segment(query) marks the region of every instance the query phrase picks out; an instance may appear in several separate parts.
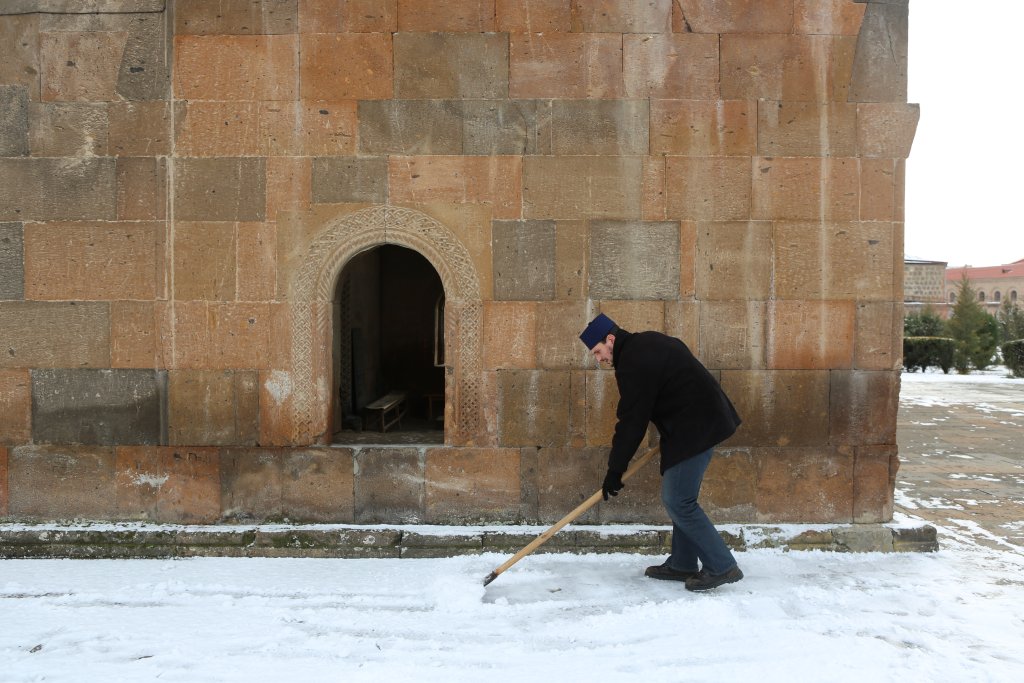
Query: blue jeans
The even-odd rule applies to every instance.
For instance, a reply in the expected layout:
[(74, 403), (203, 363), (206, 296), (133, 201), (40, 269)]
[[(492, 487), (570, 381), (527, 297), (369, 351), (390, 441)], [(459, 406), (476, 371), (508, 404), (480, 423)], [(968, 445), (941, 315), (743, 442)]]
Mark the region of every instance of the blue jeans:
[(703, 569), (712, 574), (721, 574), (737, 566), (737, 562), (717, 531), (698, 503), (698, 497), (704, 474), (712, 456), (713, 448), (676, 464), (664, 473), (662, 481), (662, 501), (673, 523), (672, 551), (667, 564), (672, 568), (681, 571), (697, 571), (699, 559)]

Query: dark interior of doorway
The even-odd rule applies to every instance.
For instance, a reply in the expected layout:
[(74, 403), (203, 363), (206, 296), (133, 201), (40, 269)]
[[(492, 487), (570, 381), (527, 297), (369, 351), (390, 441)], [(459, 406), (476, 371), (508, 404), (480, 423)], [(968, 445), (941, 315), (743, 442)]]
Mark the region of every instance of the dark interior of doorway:
[[(362, 444), (443, 443), (444, 423), (444, 290), (439, 276), (428, 260), (414, 250), (392, 245), (383, 245), (360, 253), (346, 265), (339, 279), (335, 295), (334, 336), (335, 342), (334, 381), (336, 402), (333, 443)], [(367, 408), (382, 398), (396, 393), (404, 395), (400, 422), (395, 420), (397, 409), (382, 416), (381, 411)], [(391, 424), (383, 431), (381, 417)]]

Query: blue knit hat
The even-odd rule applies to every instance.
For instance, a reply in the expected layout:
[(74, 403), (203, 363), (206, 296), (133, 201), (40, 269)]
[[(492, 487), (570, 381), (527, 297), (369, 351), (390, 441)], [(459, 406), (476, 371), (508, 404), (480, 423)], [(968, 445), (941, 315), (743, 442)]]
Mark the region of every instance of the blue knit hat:
[(581, 341), (586, 345), (588, 349), (592, 349), (598, 344), (604, 341), (608, 334), (618, 326), (609, 318), (605, 314), (600, 314), (594, 318), (580, 335)]

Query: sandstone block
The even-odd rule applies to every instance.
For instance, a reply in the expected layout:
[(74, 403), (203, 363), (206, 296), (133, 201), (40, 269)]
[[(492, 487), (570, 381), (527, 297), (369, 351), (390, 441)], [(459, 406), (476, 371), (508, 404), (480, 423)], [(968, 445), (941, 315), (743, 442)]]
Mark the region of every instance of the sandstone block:
[(856, 106), (857, 116), (857, 150), (862, 157), (876, 157), (905, 159), (909, 157), (920, 114), (920, 107), (916, 104), (890, 103), (863, 103)]
[(856, 311), (854, 349), (854, 368), (861, 370), (896, 370), (901, 366), (902, 350), (899, 343), (902, 338), (903, 318), (903, 304), (884, 302), (858, 302)]
[(550, 132), (551, 102), (531, 100), (466, 100), (457, 104), (461, 110), (463, 154), (476, 155), (509, 155), (549, 153), (551, 148)]
[(0, 444), (9, 445), (17, 445), (30, 442), (31, 438), (31, 384), (29, 370), (5, 369), (0, 371)]
[(24, 298), (24, 239), (22, 223), (0, 223), (0, 300), (19, 300)]
[(390, 99), (393, 95), (393, 72), (392, 35), (383, 33), (367, 34), (321, 34), (303, 35), (301, 42), (301, 96), (303, 100), (337, 101), (351, 99)]
[(583, 31), (589, 33), (668, 33), (671, 29), (671, 20), (672, 0), (584, 0), (575, 4), (575, 10), (578, 14)]
[(63, 220), (114, 220), (116, 213), (116, 197), (115, 164), (112, 158), (0, 158), (0, 220), (30, 221)]
[[(589, 447), (610, 447), (614, 433), (619, 395), (614, 373), (606, 370), (595, 370), (583, 373), (585, 380), (585, 432), (584, 437), (585, 445)], [(624, 328), (638, 330), (642, 328)]]
[(700, 327), (700, 304), (695, 301), (665, 301), (664, 305), (665, 325), (665, 333), (680, 339), (688, 346), (695, 355), (702, 355), (699, 337)]
[(39, 300), (72, 300), (153, 299), (157, 291), (157, 268), (164, 227), (157, 223), (133, 223), (47, 224), (28, 224), (24, 237), (25, 261), (25, 293), (28, 298)]
[(219, 102), (194, 101), (181, 103), (176, 111), (175, 132), (175, 154), (188, 157), (197, 156), (213, 157), (240, 156), (255, 156), (266, 152), (266, 139), (262, 134), (260, 116), (260, 105), (255, 102)]
[(169, 372), (168, 391), (168, 441), (175, 445), (254, 445), (258, 436), (257, 376), (254, 371), (186, 370)]
[(868, 3), (856, 41), (856, 55), (851, 71), (849, 100), (859, 102), (905, 102), (907, 97), (908, 27), (908, 4), (904, 2), (882, 3)]
[(551, 103), (550, 124), (551, 155), (646, 155), (649, 146), (648, 139), (649, 105), (647, 100), (555, 100)]
[(754, 450), (757, 468), (757, 521), (817, 523), (848, 523), (852, 521), (854, 493), (853, 478), (854, 455), (852, 449), (823, 448), (767, 448)]
[[(299, 44), (295, 35), (245, 36), (205, 36), (177, 35), (175, 39), (175, 57), (174, 80), (175, 96), (183, 100), (216, 100), (233, 101), (256, 100), (293, 100), (298, 98), (298, 80), (294, 77), (299, 68)], [(307, 74), (303, 71), (302, 80), (306, 84)]]
[(726, 370), (721, 373), (721, 384), (743, 421), (737, 433), (725, 443), (725, 447), (754, 446), (823, 446), (829, 443), (829, 372), (821, 370)]
[(795, 35), (757, 33), (722, 34), (721, 41), (721, 96), (728, 100), (749, 100), (762, 99), (778, 101), (846, 102), (852, 72), (856, 39), (851, 36)]
[(115, 514), (114, 475), (115, 455), (112, 448), (31, 445), (10, 449), (8, 457), (9, 514), (16, 517), (28, 517), (41, 520), (102, 519), (111, 517)]
[(386, 154), (457, 155), (463, 153), (463, 125), (461, 104), (453, 101), (437, 100), (372, 100), (358, 102), (359, 132), (359, 151), (365, 154)]
[(372, 33), (376, 32), (393, 33), (398, 30), (398, 9), (397, 0), (306, 0), (299, 4), (299, 29), (301, 33)]
[(851, 368), (853, 361), (853, 346), (855, 322), (855, 304), (851, 301), (773, 301), (768, 303), (768, 367), (776, 369), (806, 369)]
[(751, 195), (750, 191), (751, 161), (749, 157), (667, 157), (666, 173), (667, 212), (669, 217), (687, 220), (714, 220), (718, 221), (745, 220), (751, 217)]
[(290, 351), (286, 309), (282, 306), (259, 302), (213, 303), (201, 301), (188, 301), (175, 304), (170, 322), (175, 340), (174, 355), (168, 361), (168, 367), (187, 369), (243, 369), (279, 367), (276, 363), (280, 357), (286, 357)]
[(626, 97), (707, 100), (718, 100), (719, 78), (719, 41), (717, 35), (701, 35), (693, 33), (664, 33), (660, 35), (623, 35), (623, 74)]
[(310, 158), (298, 157), (268, 157), (266, 165), (267, 170), (266, 187), (266, 221), (276, 221), (281, 211), (300, 211), (308, 209), (312, 201), (312, 163)]
[(588, 236), (587, 227), (585, 221), (556, 221), (555, 263), (556, 273), (555, 298), (573, 300), (582, 298), (586, 295)]
[(666, 170), (666, 156), (661, 155), (657, 156), (647, 156), (643, 158), (642, 198), (641, 217), (645, 220), (663, 220), (667, 217)]
[(29, 107), (28, 88), (20, 85), (0, 85), (0, 156), (28, 156), (30, 147), (29, 142)]
[(902, 215), (897, 215), (897, 203), (902, 203), (903, 190), (901, 179), (904, 160), (879, 158), (861, 158), (860, 163), (860, 219), (866, 221), (883, 221), (902, 220)]
[(856, 157), (858, 132), (858, 105), (835, 102), (823, 104), (804, 102), (776, 102), (761, 100), (758, 104), (758, 120), (757, 124), (758, 154), (765, 156), (799, 157), (804, 156)]
[[(484, 203), (461, 203), (453, 201), (436, 201), (413, 206), (434, 218), (451, 231), (468, 251), (479, 279), (479, 291), (482, 300), (490, 299), (493, 291), (491, 222), (496, 213), (492, 206)], [(449, 306), (453, 310), (459, 310)]]
[(6, 517), (9, 513), (9, 507), (8, 503), (9, 499), (8, 470), (8, 450), (5, 446), (0, 446), (0, 517)]
[(901, 289), (894, 281), (894, 258), (900, 260), (892, 223), (883, 222), (839, 223), (799, 223), (777, 222), (775, 226), (775, 295), (781, 299), (802, 299), (815, 298), (890, 301), (901, 296)]
[(581, 300), (571, 302), (551, 302), (539, 305), (537, 309), (537, 364), (543, 368), (575, 368), (584, 367), (589, 360), (589, 354), (577, 337), (589, 321), (587, 307)]
[(772, 224), (768, 222), (749, 221), (732, 223), (702, 223), (698, 224), (697, 241), (696, 295), (699, 300), (768, 300), (772, 291), (773, 259), (773, 237)]
[(32, 371), (32, 426), (33, 440), (38, 443), (101, 445), (138, 444), (160, 444), (166, 440), (166, 373), (160, 371), (123, 369), (108, 370), (96, 369), (42, 369)]
[(510, 34), (509, 73), (509, 95), (513, 98), (607, 99), (622, 98), (625, 93), (622, 70), (622, 41), (620, 35), (592, 33), (554, 33), (550, 34)]
[(107, 138), (109, 154), (115, 156), (158, 156), (170, 154), (171, 125), (170, 103), (159, 101), (154, 102), (132, 102), (110, 103), (106, 109), (109, 121)]
[(600, 306), (600, 311), (616, 322), (621, 328), (635, 332), (650, 330), (665, 332), (665, 302), (661, 301), (609, 300), (603, 300)]
[(130, 14), (130, 23), (127, 28), (127, 37), (118, 72), (117, 93), (120, 99), (131, 100), (161, 100), (168, 99), (170, 94), (170, 71), (167, 59), (169, 52), (167, 43), (169, 39), (164, 13)]
[(73, 367), (110, 367), (109, 307), (106, 303), (92, 302), (83, 303), (14, 301), (0, 304), (0, 349), (7, 350), (0, 355), (0, 367), (19, 368)]
[(696, 33), (724, 34), (741, 33), (792, 33), (794, 20), (793, 2), (789, 0), (738, 0), (722, 3), (718, 2), (710, 3), (699, 0), (680, 0), (680, 5), (687, 25)]
[(837, 221), (857, 219), (860, 205), (859, 186), (859, 168), (856, 160), (851, 158), (836, 158), (777, 157), (755, 159), (752, 188), (751, 217), (756, 219)]
[(175, 272), (173, 298), (179, 300), (229, 301), (235, 299), (236, 271), (236, 260), (235, 223), (203, 223), (177, 222), (174, 228), (174, 268)]
[(120, 157), (116, 161), (117, 195), (117, 216), (119, 220), (132, 220), (143, 221), (162, 220), (166, 217), (167, 195), (167, 164), (166, 159), (155, 157)]
[(567, 33), (571, 31), (573, 23), (572, 5), (559, 0), (495, 0), (495, 30), (501, 32), (534, 34), (532, 33)]
[(749, 156), (755, 154), (757, 125), (755, 104), (747, 101), (703, 100), (652, 100), (651, 105), (651, 153), (690, 156)]
[(117, 88), (121, 62), (127, 40), (127, 32), (95, 32), (40, 32), (41, 97), (43, 101), (86, 101), (101, 102), (118, 100)]
[(700, 303), (699, 347), (695, 345), (691, 347), (707, 367), (717, 369), (759, 369), (765, 367), (767, 343), (767, 308), (765, 302), (733, 300), (729, 301), (708, 301)]
[(640, 217), (642, 205), (642, 159), (638, 157), (600, 157), (588, 156), (534, 157), (523, 158), (523, 213), (525, 218), (602, 218), (635, 219)]
[(865, 11), (865, 3), (851, 3), (844, 0), (794, 0), (794, 33), (845, 35), (854, 36), (858, 34)]
[(556, 228), (553, 220), (528, 220), (512, 221), (494, 220), (492, 224), (494, 298), (498, 300), (549, 300), (555, 298)]
[(883, 371), (877, 372), (832, 370), (831, 375), (830, 414), (831, 443), (847, 445), (891, 445), (896, 443), (896, 421), (898, 410), (900, 379), (898, 371)]
[(522, 196), (521, 183), (523, 159), (517, 156), (489, 157), (463, 157), (441, 156), (408, 157), (390, 156), (389, 161), (389, 186), (391, 203), (407, 203), (436, 202), (482, 204), (490, 206), (494, 218), (517, 218), (521, 216)]
[(4, 59), (0, 61), (0, 83), (9, 84), (27, 85), (30, 101), (39, 101), (40, 92), (39, 81), (40, 64), (39, 39), (39, 14), (25, 14), (24, 15), (4, 16), (0, 21), (0, 44), (4, 45)]
[(885, 446), (869, 446), (856, 448), (853, 475), (854, 481), (853, 522), (858, 523), (882, 523), (891, 521), (893, 514), (893, 497), (895, 481), (899, 465), (897, 448), (894, 444)]
[(246, 0), (231, 0), (214, 4), (201, 0), (177, 0), (174, 10), (174, 29), (176, 35), (248, 34), (284, 34), (297, 32), (298, 23), (298, 0), (263, 0), (257, 3)]
[(244, 265), (236, 271), (236, 296), (239, 301), (272, 301), (276, 299), (277, 277), (277, 225), (272, 223), (242, 223), (237, 225), (236, 233), (237, 253), (237, 263)]
[(570, 382), (570, 373), (565, 371), (503, 370), (497, 372), (498, 386), (498, 433), (499, 445), (503, 447), (556, 446), (565, 444), (569, 430)]
[(679, 265), (680, 231), (679, 224), (673, 221), (657, 222), (596, 220), (591, 222), (589, 273), (589, 292), (593, 299), (677, 299), (679, 294)]
[(700, 503), (711, 519), (718, 523), (747, 523), (755, 521), (757, 517), (756, 503), (757, 499), (757, 469), (753, 455), (749, 449), (718, 449), (715, 453), (710, 462), (701, 487)]
[(398, 31), (438, 32), (489, 32), (494, 30), (494, 11), (495, 0), (452, 0), (442, 3), (424, 3), (417, 0), (398, 0)]
[(184, 448), (168, 448), (149, 446), (131, 446), (116, 448), (116, 495), (117, 517), (121, 519), (140, 519), (164, 522), (193, 523), (209, 523), (221, 519), (220, 459), (218, 449)]
[(283, 512), (282, 498), (283, 482), (283, 452), (261, 449), (226, 449), (221, 452), (220, 463), (221, 503), (223, 517), (233, 520), (260, 521), (281, 519)]
[(283, 512), (288, 519), (312, 522), (324, 522), (347, 523), (354, 520), (354, 497), (353, 456), (351, 450), (331, 448), (324, 450), (286, 450), (283, 457), (282, 498)]
[(264, 221), (266, 207), (266, 160), (261, 158), (226, 158), (196, 159), (182, 158), (177, 161), (174, 185), (175, 216), (178, 221)]
[(153, 302), (137, 301), (112, 301), (110, 305), (110, 327), (111, 367), (118, 368), (163, 368), (164, 364), (159, 339), (162, 329), (157, 325), (162, 317), (157, 311), (159, 304)]
[(409, 448), (368, 448), (357, 451), (355, 455), (355, 479), (354, 490), (355, 522), (359, 524), (374, 523), (422, 523), (425, 519), (425, 470), (424, 457), (417, 449)]
[[(590, 497), (600, 485), (607, 466), (607, 448), (542, 448), (538, 454), (538, 515), (541, 523), (555, 523), (575, 507)], [(577, 524), (599, 523), (599, 506), (595, 506), (576, 519)]]
[(484, 303), (483, 336), (483, 364), (486, 369), (511, 368), (527, 369), (536, 367), (536, 348), (537, 304), (530, 302), (510, 302), (488, 301)]
[(477, 523), (502, 519), (513, 521), (521, 518), (520, 501), (520, 449), (462, 449), (447, 448), (426, 450), (425, 519), (427, 523)]
[[(394, 37), (394, 89), (396, 98), (470, 98), (503, 99), (508, 97), (509, 49), (507, 35), (497, 33), (397, 33)], [(434, 7), (431, 3), (416, 3), (417, 6)], [(450, 7), (442, 5), (446, 12), (451, 11)]]

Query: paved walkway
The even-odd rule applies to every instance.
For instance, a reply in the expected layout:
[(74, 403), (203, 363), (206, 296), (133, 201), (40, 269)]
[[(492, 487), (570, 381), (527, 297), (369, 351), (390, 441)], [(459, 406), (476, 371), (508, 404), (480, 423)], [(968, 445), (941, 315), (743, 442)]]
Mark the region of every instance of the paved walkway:
[(1024, 379), (1002, 380), (1003, 372), (982, 376), (924, 376), (903, 374), (897, 438), (900, 450), (901, 467), (896, 484), (896, 509), (942, 526), (964, 532), (986, 545), (1002, 548), (1014, 547), (1024, 553)]

